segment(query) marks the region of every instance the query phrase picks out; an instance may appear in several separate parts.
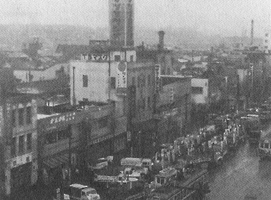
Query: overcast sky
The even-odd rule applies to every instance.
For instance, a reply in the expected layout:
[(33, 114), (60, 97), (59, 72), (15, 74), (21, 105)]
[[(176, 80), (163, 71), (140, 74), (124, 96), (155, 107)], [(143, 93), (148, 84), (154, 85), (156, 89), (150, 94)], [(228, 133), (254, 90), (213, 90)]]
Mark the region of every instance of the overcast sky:
[[(135, 23), (136, 27), (143, 26), (159, 29), (170, 27), (189, 27), (194, 28), (200, 31), (212, 34), (227, 34), (240, 36), (246, 30), (248, 36), (250, 33), (250, 23), (253, 18), (255, 22), (255, 35), (261, 37), (270, 22), (271, 6), (271, 0), (135, 0)], [(21, 23), (26, 24), (30, 23), (53, 24), (76, 24), (94, 27), (108, 27), (108, 0), (0, 0), (1, 6), (0, 19), (0, 23), (6, 24), (15, 23)]]

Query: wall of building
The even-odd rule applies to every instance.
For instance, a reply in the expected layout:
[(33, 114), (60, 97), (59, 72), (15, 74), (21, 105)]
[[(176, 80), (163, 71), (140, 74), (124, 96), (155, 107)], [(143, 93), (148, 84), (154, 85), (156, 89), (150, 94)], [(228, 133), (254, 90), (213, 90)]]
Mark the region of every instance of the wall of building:
[(15, 69), (14, 71), (14, 75), (15, 77), (23, 82), (38, 81), (45, 80), (49, 80), (57, 78), (57, 74), (63, 67), (63, 73), (67, 75), (69, 75), (69, 68), (68, 63), (60, 63), (43, 70), (29, 70)]
[(130, 1), (122, 0), (110, 0), (109, 3), (109, 9), (110, 31), (110, 41), (111, 45), (120, 46), (134, 46), (134, 0), (128, 0)]
[(37, 146), (37, 108), (36, 101), (24, 96), (19, 96), (17, 97), (12, 97), (7, 100), (6, 109), (6, 126), (5, 128), (8, 133), (13, 133), (10, 135), (5, 135), (7, 141), (10, 141), (10, 145), (6, 146), (7, 151), (6, 152), (5, 161), (6, 165), (5, 172), (5, 191), (6, 195), (15, 194), (17, 190), (23, 187), (32, 185), (36, 183), (38, 177)]
[(191, 82), (192, 92), (192, 101), (197, 104), (207, 104), (208, 102), (208, 79), (206, 79), (192, 78)]

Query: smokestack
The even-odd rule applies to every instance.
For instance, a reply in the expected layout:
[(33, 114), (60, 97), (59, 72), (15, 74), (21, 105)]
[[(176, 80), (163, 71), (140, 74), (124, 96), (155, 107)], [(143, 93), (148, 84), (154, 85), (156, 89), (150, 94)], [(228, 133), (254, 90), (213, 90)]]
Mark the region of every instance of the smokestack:
[(251, 44), (249, 45), (253, 46), (253, 39), (254, 35), (253, 37), (254, 33), (254, 20), (251, 20)]
[(159, 41), (158, 48), (160, 50), (164, 49), (164, 38), (165, 32), (163, 31), (159, 31), (158, 33), (159, 37)]

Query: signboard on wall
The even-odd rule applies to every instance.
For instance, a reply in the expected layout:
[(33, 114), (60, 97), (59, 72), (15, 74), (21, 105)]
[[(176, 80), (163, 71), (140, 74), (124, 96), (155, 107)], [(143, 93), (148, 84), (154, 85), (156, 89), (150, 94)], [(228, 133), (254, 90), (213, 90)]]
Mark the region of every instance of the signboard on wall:
[(89, 61), (98, 62), (103, 62), (108, 61), (108, 55), (106, 54), (99, 54), (95, 53), (97, 54), (89, 53), (91, 54), (82, 54), (81, 56), (81, 60)]

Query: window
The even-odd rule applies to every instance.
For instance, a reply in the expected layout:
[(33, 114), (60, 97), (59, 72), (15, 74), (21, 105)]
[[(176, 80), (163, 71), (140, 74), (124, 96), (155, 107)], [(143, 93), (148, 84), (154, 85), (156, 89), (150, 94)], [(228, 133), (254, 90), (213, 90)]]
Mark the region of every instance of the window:
[(111, 77), (111, 89), (116, 89), (116, 78), (115, 77)]
[(144, 111), (146, 106), (145, 105), (145, 98), (143, 98), (142, 103), (142, 108)]
[(51, 144), (57, 142), (57, 133), (55, 132), (51, 132), (47, 134), (46, 137), (46, 142), (47, 144)]
[(88, 76), (87, 75), (83, 75), (83, 87), (88, 87)]
[(115, 61), (120, 61), (120, 55), (115, 55), (114, 58)]
[(266, 33), (265, 36), (268, 37), (268, 33)]
[(16, 110), (12, 110), (12, 126), (15, 127), (16, 127)]
[(69, 138), (69, 130), (65, 129), (57, 132), (58, 140), (63, 140)]
[(132, 84), (134, 87), (135, 83), (135, 77), (132, 77)]
[(203, 92), (203, 88), (201, 87), (192, 87), (192, 93), (195, 94), (202, 94)]
[(24, 135), (20, 136), (19, 137), (19, 153), (23, 153), (24, 151)]
[(152, 85), (151, 84), (151, 77), (152, 76), (148, 75), (148, 86)]
[(170, 68), (167, 68), (167, 73), (169, 76), (170, 72)]
[(100, 129), (106, 127), (108, 124), (108, 117), (104, 117), (98, 120), (98, 128)]
[(12, 137), (11, 151), (11, 156), (15, 156), (16, 154), (16, 140), (17, 142), (16, 137), (14, 137), (13, 139)]
[(145, 79), (145, 76), (143, 74), (142, 79), (142, 87), (145, 87), (145, 81), (146, 83)]
[(138, 88), (140, 88), (140, 77), (139, 76), (137, 77), (138, 81), (137, 79), (138, 83), (136, 84), (138, 84)]
[(133, 62), (134, 60), (134, 56), (132, 55), (130, 55), (130, 62)]
[(27, 107), (26, 110), (26, 122), (27, 124), (31, 124), (32, 122), (32, 108), (31, 107)]
[(28, 133), (30, 134), (27, 134), (27, 150), (31, 150), (32, 148), (32, 133)]
[(24, 109), (22, 108), (20, 108), (19, 111), (19, 125), (23, 125), (24, 123), (24, 115), (23, 117), (24, 113)]
[(264, 148), (269, 148), (269, 143), (264, 143)]

